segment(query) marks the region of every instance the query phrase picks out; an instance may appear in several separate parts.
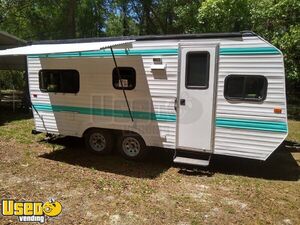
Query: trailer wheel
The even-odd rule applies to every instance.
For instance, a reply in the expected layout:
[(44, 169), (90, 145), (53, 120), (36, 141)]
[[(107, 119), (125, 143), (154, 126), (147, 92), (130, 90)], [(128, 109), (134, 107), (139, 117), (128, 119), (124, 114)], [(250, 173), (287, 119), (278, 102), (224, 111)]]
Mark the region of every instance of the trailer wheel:
[(87, 131), (85, 135), (84, 136), (86, 147), (92, 152), (98, 154), (105, 154), (109, 153), (112, 149), (113, 143), (111, 134), (108, 131), (100, 129), (92, 129), (88, 131)]
[(119, 145), (119, 150), (122, 156), (127, 159), (137, 161), (141, 160), (145, 158), (147, 152), (146, 145), (144, 141), (139, 135), (133, 133), (131, 134), (127, 134), (121, 137), (119, 140), (118, 147)]

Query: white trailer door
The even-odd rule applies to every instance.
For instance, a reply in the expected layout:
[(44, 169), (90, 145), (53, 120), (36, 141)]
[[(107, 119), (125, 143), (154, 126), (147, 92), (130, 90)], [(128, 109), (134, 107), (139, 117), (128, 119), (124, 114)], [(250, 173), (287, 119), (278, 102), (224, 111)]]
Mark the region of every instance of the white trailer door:
[(218, 44), (204, 44), (194, 43), (193, 45), (189, 44), (180, 45), (180, 67), (178, 84), (177, 107), (177, 148), (190, 150), (212, 152), (213, 148), (215, 113), (216, 85), (216, 69)]

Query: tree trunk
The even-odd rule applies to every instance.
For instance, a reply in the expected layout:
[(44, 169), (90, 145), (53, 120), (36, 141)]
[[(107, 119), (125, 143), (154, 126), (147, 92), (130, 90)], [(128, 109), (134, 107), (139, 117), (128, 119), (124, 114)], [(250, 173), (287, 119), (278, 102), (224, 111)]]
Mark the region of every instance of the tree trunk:
[(151, 1), (149, 2), (150, 1), (145, 1), (145, 3), (143, 5), (143, 12), (144, 16), (143, 14), (144, 25), (144, 29), (143, 33), (145, 34), (149, 34), (151, 33), (150, 18), (150, 9)]
[(77, 0), (69, 0), (66, 5), (65, 11), (66, 15), (65, 28), (65, 37), (68, 38), (75, 38), (76, 36), (76, 23), (75, 19), (76, 13), (77, 4)]

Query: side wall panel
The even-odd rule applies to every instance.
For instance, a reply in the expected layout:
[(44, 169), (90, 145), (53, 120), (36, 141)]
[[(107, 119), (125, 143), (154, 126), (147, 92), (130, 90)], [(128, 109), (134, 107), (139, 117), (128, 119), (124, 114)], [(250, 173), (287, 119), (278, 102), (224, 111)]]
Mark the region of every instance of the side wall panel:
[[(40, 58), (29, 58), (27, 59), (28, 67), (28, 77), (29, 85), (30, 97), (33, 105), (40, 104), (50, 105), (50, 99), (48, 94), (40, 92), (39, 85), (39, 80), (38, 73), (41, 68)], [(56, 119), (55, 121), (54, 113), (49, 111), (39, 110), (37, 110), (34, 106), (33, 111), (35, 126), (36, 130), (41, 132), (58, 134), (57, 123)]]
[[(257, 51), (254, 53), (244, 49), (244, 53), (242, 52), (229, 54), (221, 54), (219, 64), (219, 75), (218, 86), (216, 123), (215, 148), (215, 154), (228, 155), (265, 160), (281, 143), (287, 135), (287, 119), (285, 89), (285, 80), (283, 58), (280, 53), (272, 54)], [(262, 75), (266, 77), (268, 82), (267, 97), (262, 103), (252, 102), (230, 102), (224, 98), (224, 81), (226, 76), (231, 74), (246, 75)], [(256, 37), (244, 38), (244, 42), (239, 44), (238, 48), (244, 48), (253, 45), (254, 48), (261, 47), (273, 47)], [(229, 43), (224, 45), (221, 41), (221, 48), (227, 49), (238, 47)], [(282, 107), (282, 114), (274, 114), (274, 107)]]
[[(139, 41), (133, 44), (133, 48), (129, 50), (133, 54), (125, 55), (121, 52), (117, 56), (118, 66), (133, 66), (137, 73), (137, 87), (132, 91), (126, 91), (136, 121), (131, 124), (122, 92), (112, 87), (112, 70), (114, 66), (109, 54), (88, 54), (68, 56), (34, 57), (28, 57), (28, 68), (31, 98), (39, 113), (34, 112), (36, 129), (43, 132), (57, 133), (65, 135), (81, 136), (88, 127), (100, 127), (130, 130), (137, 132), (143, 136), (147, 145), (171, 148), (175, 148), (176, 142), (176, 113), (174, 109), (174, 101), (177, 96), (178, 54), (178, 42), (192, 42), (189, 40), (165, 40), (161, 41)], [(265, 160), (277, 147), (287, 135), (287, 122), (285, 92), (285, 83), (283, 59), (279, 51), (269, 44), (257, 37), (244, 37), (246, 38), (193, 40), (195, 44), (199, 43), (220, 42), (220, 48), (217, 95), (215, 145), (214, 153), (219, 154)], [(230, 74), (263, 75), (267, 77), (268, 82), (267, 99), (261, 103), (239, 102), (229, 102), (224, 97), (224, 79)], [(77, 95), (69, 94), (41, 93), (39, 89), (38, 70), (43, 69), (77, 69), (80, 73), (80, 91)], [(162, 63), (166, 65), (166, 73), (159, 73), (151, 69), (153, 58), (161, 58)], [(281, 107), (283, 110), (282, 114), (274, 114), (273, 107)]]
[[(130, 106), (133, 113), (134, 121), (132, 124), (128, 113), (126, 103), (122, 91), (114, 89), (112, 85), (112, 71), (114, 67), (113, 60), (109, 57), (56, 57), (48, 58), (30, 57), (28, 61), (30, 89), (32, 102), (36, 107), (39, 113), (40, 117), (34, 111), (36, 129), (43, 132), (58, 133), (64, 135), (81, 136), (85, 130), (91, 127), (96, 127), (134, 131), (142, 135), (145, 140), (147, 145), (171, 148), (175, 148), (176, 120), (176, 113), (174, 109), (174, 102), (177, 92), (176, 88), (177, 84), (177, 71), (178, 59), (177, 54), (166, 54), (163, 49), (169, 49), (171, 45), (177, 52), (176, 44), (159, 45), (154, 47), (153, 44), (148, 46), (134, 46), (133, 50), (137, 49), (146, 53), (139, 55), (121, 56), (117, 56), (117, 60), (118, 66), (131, 67), (135, 68), (136, 72), (136, 88), (130, 91), (126, 91)], [(38, 72), (41, 69), (75, 69), (79, 71), (80, 75), (80, 92), (76, 94), (48, 93), (43, 93), (39, 91)], [(153, 64), (153, 58), (161, 58), (163, 64), (166, 64), (166, 69), (164, 74), (157, 74), (150, 68)]]

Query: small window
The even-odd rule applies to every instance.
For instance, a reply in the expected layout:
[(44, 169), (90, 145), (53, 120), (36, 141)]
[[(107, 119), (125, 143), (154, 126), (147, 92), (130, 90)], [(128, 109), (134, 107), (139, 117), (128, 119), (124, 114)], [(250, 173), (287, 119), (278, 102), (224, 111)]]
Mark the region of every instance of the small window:
[(120, 74), (120, 78), (116, 67), (113, 70), (112, 76), (113, 74), (113, 87), (116, 89), (122, 90), (123, 87), (125, 91), (126, 90), (131, 90), (135, 88), (136, 84), (136, 72), (134, 68), (130, 67), (118, 67)]
[(267, 92), (267, 80), (264, 76), (250, 75), (230, 75), (226, 77), (225, 82), (224, 95), (227, 100), (231, 100), (252, 101), (261, 101), (265, 100)]
[(79, 72), (76, 70), (40, 70), (39, 73), (39, 80), (40, 90), (43, 92), (68, 93), (78, 93), (79, 91)]
[(209, 78), (209, 72), (210, 56), (209, 52), (189, 52), (187, 53), (186, 62), (186, 78), (185, 85), (187, 89), (206, 89), (208, 88)]

